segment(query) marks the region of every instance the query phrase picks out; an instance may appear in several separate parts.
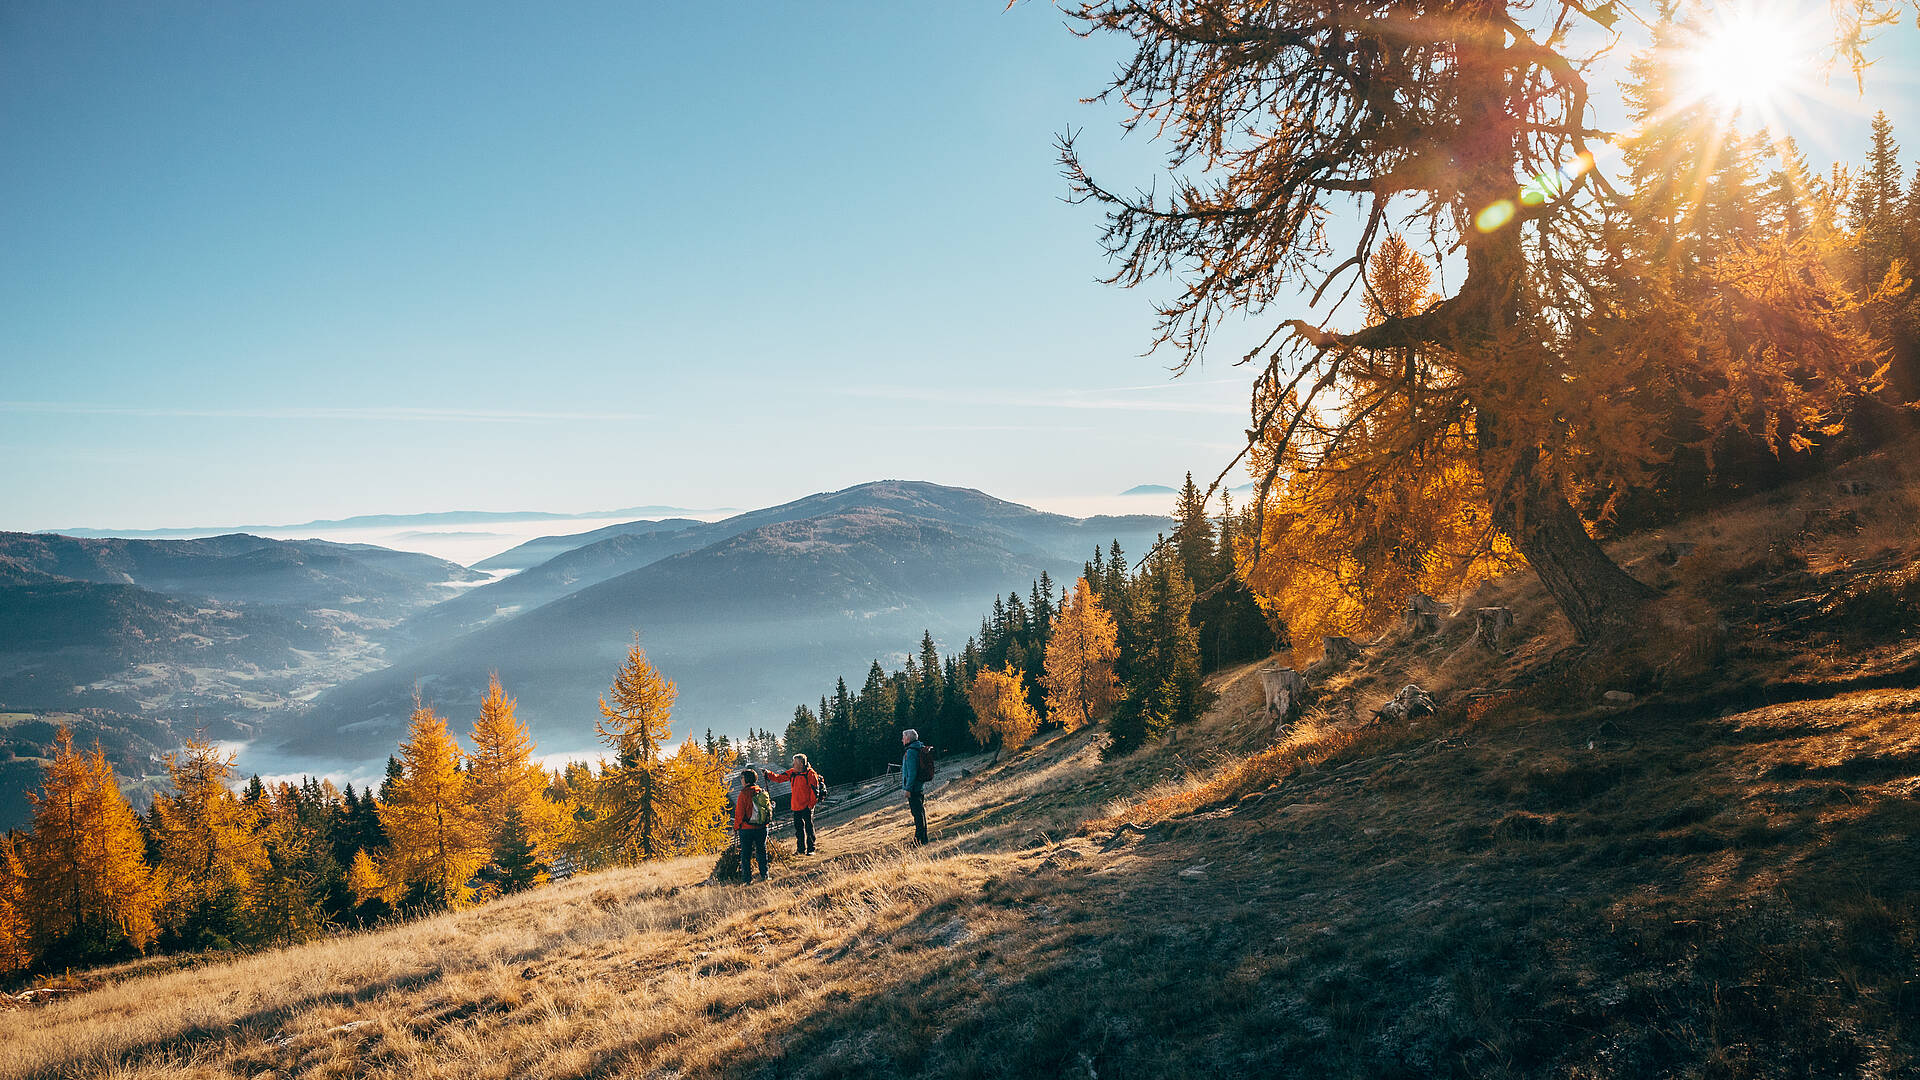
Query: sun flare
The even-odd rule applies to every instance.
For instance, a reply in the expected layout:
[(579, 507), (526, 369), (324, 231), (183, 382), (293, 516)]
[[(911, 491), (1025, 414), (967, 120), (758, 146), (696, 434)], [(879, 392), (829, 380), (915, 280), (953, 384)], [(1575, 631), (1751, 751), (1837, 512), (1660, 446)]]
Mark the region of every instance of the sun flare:
[(1726, 15), (1705, 26), (1681, 60), (1691, 98), (1712, 103), (1723, 112), (1771, 117), (1801, 92), (1813, 59), (1808, 41), (1791, 21), (1763, 12), (1748, 10)]

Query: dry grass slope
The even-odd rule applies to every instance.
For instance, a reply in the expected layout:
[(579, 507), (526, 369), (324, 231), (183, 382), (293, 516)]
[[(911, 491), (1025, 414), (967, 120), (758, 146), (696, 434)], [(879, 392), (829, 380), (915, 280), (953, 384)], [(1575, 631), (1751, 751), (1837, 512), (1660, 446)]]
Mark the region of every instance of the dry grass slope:
[[(1222, 673), (1216, 711), (1174, 741), (1104, 764), (1096, 730), (1057, 736), (931, 796), (937, 842), (912, 850), (898, 801), (826, 821), (823, 860), (780, 859), (772, 886), (700, 887), (706, 860), (613, 872), (426, 922), (196, 968), (127, 971), (108, 987), (5, 1017), (0, 1077), (871, 1077), (1173, 1077), (1229, 1070), (1300, 1077), (1904, 1077), (1920, 1067), (1920, 636), (1916, 636), (1920, 482), (1895, 455), (1855, 467), (1868, 493), (1835, 498), (1812, 484), (1621, 546), (1630, 567), (1669, 589), (1662, 629), (1637, 656), (1596, 657), (1573, 647), (1529, 582), (1497, 582), (1460, 606), (1512, 605), (1522, 634), (1505, 655), (1474, 648), (1463, 618), (1424, 638), (1391, 633), (1321, 691), (1314, 713), (1280, 739), (1259, 717), (1252, 668)], [(1437, 693), (1441, 714), (1410, 726), (1353, 728), (1347, 723), (1411, 680)], [(1641, 695), (1624, 709), (1597, 704), (1608, 687)], [(1670, 564), (1658, 557), (1673, 540), (1696, 545)]]

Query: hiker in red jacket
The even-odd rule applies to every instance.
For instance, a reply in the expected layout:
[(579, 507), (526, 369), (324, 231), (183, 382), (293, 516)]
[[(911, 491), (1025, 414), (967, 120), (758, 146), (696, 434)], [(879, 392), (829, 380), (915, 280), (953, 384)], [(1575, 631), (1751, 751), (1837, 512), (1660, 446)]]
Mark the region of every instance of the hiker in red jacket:
[(815, 855), (814, 809), (826, 787), (819, 774), (812, 769), (805, 754), (794, 754), (792, 760), (792, 767), (786, 772), (767, 771), (764, 778), (769, 782), (791, 782), (791, 808), (793, 815), (797, 855)]
[(758, 784), (758, 777), (754, 769), (746, 769), (741, 773), (742, 787), (735, 804), (733, 824), (739, 839), (741, 869), (746, 883), (752, 883), (752, 860), (757, 856), (759, 862), (761, 881), (768, 881), (769, 859), (766, 846), (767, 831), (771, 821), (771, 801), (761, 802), (765, 794)]

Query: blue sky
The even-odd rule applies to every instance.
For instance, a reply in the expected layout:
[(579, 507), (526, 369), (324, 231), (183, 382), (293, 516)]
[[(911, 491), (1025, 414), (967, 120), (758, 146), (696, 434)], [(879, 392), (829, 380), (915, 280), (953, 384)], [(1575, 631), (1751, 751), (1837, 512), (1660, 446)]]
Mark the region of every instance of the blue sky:
[[(1051, 141), (1062, 128), (1086, 126), (1093, 160), (1125, 185), (1152, 180), (1153, 147), (1120, 140), (1111, 110), (1077, 103), (1102, 85), (1118, 45), (1074, 38), (1046, 3), (645, 5), (14, 3), (0, 19), (0, 528), (184, 526), (468, 508), (582, 510), (646, 503), (753, 506), (887, 476), (962, 484), (1044, 505), (1219, 468), (1244, 427), (1244, 380), (1223, 362), (1170, 383), (1162, 359), (1141, 357), (1157, 292), (1101, 287), (1096, 212), (1063, 204)], [(1912, 22), (1888, 33), (1868, 91), (1920, 155), (1920, 126), (1899, 71), (1914, 56)], [(1865, 112), (1849, 106), (1815, 116), (1813, 156), (1858, 158)]]

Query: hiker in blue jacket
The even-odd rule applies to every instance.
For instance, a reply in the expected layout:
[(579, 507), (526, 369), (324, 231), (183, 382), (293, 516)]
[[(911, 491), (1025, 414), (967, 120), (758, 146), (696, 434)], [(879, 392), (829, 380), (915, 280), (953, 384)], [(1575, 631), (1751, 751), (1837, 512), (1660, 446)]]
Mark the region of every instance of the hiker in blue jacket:
[(929, 770), (922, 769), (922, 753), (930, 754), (929, 749), (920, 741), (917, 730), (909, 728), (902, 732), (902, 741), (905, 748), (902, 763), (903, 790), (907, 793), (909, 806), (915, 823), (916, 843), (925, 844), (929, 841), (923, 793)]

